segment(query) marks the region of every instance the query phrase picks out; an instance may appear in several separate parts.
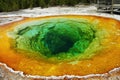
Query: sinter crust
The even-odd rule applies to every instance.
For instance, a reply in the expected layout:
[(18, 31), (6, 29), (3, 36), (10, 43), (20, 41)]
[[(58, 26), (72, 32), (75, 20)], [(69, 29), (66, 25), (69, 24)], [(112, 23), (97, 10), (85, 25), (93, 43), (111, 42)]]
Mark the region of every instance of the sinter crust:
[(71, 75), (57, 76), (52, 76), (48, 77), (42, 76), (37, 76), (25, 75), (21, 72), (19, 71), (15, 71), (8, 67), (4, 63), (0, 63), (0, 80), (36, 80), (51, 79), (49, 80), (53, 79), (51, 80), (55, 79), (56, 80), (57, 79), (62, 80), (66, 80), (71, 79), (76, 80), (80, 79), (78, 80), (120, 80), (120, 67), (118, 68), (116, 68), (112, 70), (107, 73), (101, 74), (94, 74), (83, 76), (75, 76)]

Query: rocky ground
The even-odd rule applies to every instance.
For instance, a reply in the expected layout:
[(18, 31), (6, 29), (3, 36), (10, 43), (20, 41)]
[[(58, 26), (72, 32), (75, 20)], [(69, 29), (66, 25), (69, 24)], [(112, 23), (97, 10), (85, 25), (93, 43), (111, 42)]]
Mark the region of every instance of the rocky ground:
[(38, 7), (31, 9), (25, 9), (17, 11), (7, 12), (1, 12), (0, 15), (0, 24), (8, 23), (11, 22), (22, 19), (22, 17), (36, 17), (50, 15), (59, 15), (68, 14), (72, 14), (87, 15), (92, 15), (101, 16), (114, 18), (120, 20), (120, 15), (112, 14), (112, 15), (109, 13), (103, 13), (97, 12), (97, 9), (95, 5), (78, 5), (74, 7), (58, 7), (60, 6), (54, 7), (45, 8), (41, 9), (42, 8)]

